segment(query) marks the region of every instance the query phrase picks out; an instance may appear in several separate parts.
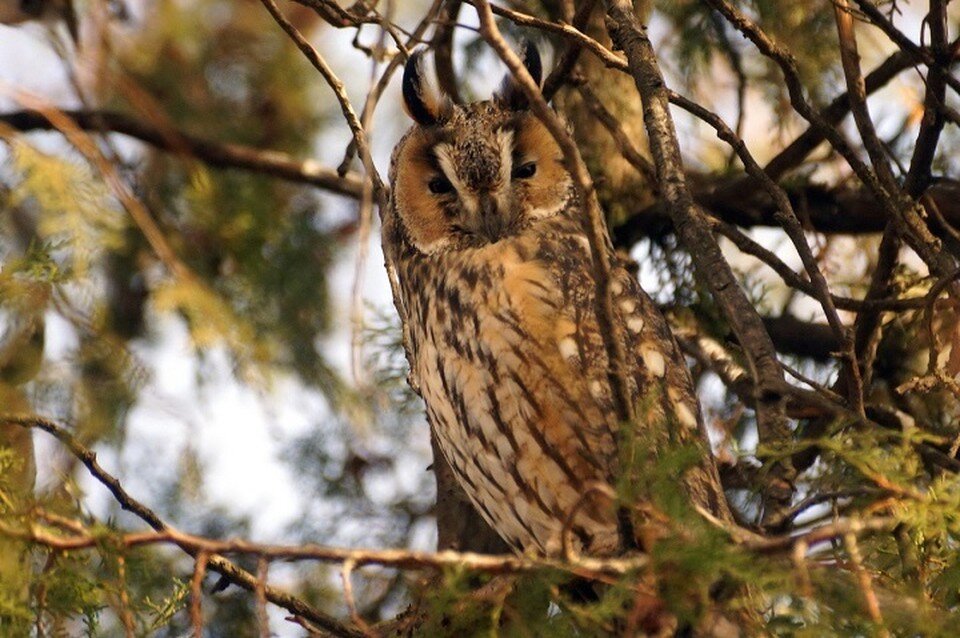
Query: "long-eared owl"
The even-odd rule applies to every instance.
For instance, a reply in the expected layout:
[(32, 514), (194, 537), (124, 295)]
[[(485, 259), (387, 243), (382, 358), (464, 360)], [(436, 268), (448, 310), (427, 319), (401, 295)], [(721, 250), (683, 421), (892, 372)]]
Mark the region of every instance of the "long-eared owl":
[[(434, 93), (422, 76), (420, 52), (407, 62), (402, 85), (405, 107), (416, 123), (397, 145), (391, 161), (391, 203), (384, 217), (384, 252), (398, 279), (412, 370), (425, 404), (434, 439), (461, 487), (482, 517), (515, 551), (557, 555), (565, 534), (577, 550), (595, 555), (611, 555), (623, 547), (621, 510), (609, 496), (622, 477), (621, 425), (614, 409), (607, 353), (598, 327), (595, 277), (589, 243), (583, 228), (581, 206), (557, 142), (529, 108), (522, 92), (508, 77), (492, 100), (460, 105)], [(703, 426), (688, 369), (662, 315), (631, 274), (619, 264), (607, 242), (614, 268), (610, 285), (614, 317), (626, 342), (628, 385), (638, 413), (635, 433), (659, 424), (668, 437), (704, 442)], [(702, 463), (678, 478), (696, 502), (716, 512), (726, 510), (715, 469), (706, 452)], [(527, 44), (523, 56), (526, 67), (539, 84), (542, 64), (534, 45)]]

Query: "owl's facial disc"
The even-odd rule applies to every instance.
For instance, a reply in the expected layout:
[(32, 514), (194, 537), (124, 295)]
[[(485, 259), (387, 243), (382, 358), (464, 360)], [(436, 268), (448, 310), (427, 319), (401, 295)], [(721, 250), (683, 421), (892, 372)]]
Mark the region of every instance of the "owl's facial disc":
[(520, 215), (514, 203), (513, 182), (514, 130), (503, 126), (491, 134), (467, 136), (455, 141), (436, 143), (431, 150), (436, 162), (436, 172), (428, 183), (428, 188), (440, 201), (449, 216), (452, 231), (472, 244), (496, 243), (516, 230)]
[(569, 202), (571, 179), (562, 162), (562, 154), (552, 136), (538, 119), (528, 112), (505, 111), (495, 101), (455, 106), (446, 122), (416, 130), (403, 146), (397, 159), (394, 195), (409, 239), (425, 255), (448, 249), (474, 248), (496, 243), (524, 231), (531, 223), (560, 214)]

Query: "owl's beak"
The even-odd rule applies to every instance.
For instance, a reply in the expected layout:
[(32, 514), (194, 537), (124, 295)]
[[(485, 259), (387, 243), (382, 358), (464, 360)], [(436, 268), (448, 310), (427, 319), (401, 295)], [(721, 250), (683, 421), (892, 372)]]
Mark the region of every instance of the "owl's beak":
[(479, 218), (476, 225), (478, 233), (492, 243), (496, 242), (505, 237), (512, 225), (509, 211), (501, 210), (498, 200), (492, 193), (486, 192), (479, 197)]

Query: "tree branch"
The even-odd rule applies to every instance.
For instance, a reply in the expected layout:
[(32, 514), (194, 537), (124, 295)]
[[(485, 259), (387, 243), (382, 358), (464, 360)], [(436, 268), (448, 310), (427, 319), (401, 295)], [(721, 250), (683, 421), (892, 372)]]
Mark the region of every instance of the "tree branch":
[[(881, 208), (872, 192), (865, 188), (831, 187), (818, 184), (804, 184), (784, 187), (793, 206), (803, 212), (803, 222), (807, 230), (830, 235), (859, 235), (880, 233), (885, 229), (888, 217), (885, 210)], [(735, 177), (701, 185), (693, 194), (694, 200), (710, 215), (727, 223), (744, 228), (779, 226), (775, 216), (777, 208), (769, 196), (745, 177)], [(634, 214), (613, 229), (615, 244), (619, 247), (630, 247), (644, 238), (657, 238), (674, 232), (666, 202), (660, 201)], [(960, 226), (960, 182), (947, 179), (937, 179), (927, 190), (926, 194), (937, 208), (945, 221), (953, 226)], [(949, 233), (939, 220), (928, 219), (930, 232), (941, 238), (949, 238)], [(695, 183), (701, 178), (694, 175), (689, 178)]]
[(942, 277), (954, 268), (954, 259), (942, 249), (941, 243), (931, 233), (923, 218), (922, 207), (905, 193), (896, 182), (889, 179), (886, 173), (876, 173), (860, 159), (855, 151), (836, 128), (827, 123), (806, 98), (795, 59), (785, 48), (771, 38), (752, 20), (726, 0), (705, 0), (755, 45), (760, 52), (778, 65), (784, 77), (791, 104), (795, 111), (821, 132), (831, 145), (845, 160), (860, 180), (874, 195), (888, 218), (896, 223), (898, 232), (934, 273)]
[[(175, 541), (182, 533), (167, 524), (150, 508), (136, 500), (123, 488), (118, 479), (106, 471), (98, 462), (96, 453), (79, 442), (68, 430), (45, 418), (32, 415), (0, 415), (0, 423), (41, 430), (56, 438), (83, 464), (94, 478), (108, 489), (121, 508), (132, 513), (150, 526), (159, 535), (166, 535), (173, 544), (177, 544), (190, 555), (196, 557), (200, 549), (189, 544), (181, 545)], [(350, 638), (363, 638), (363, 634), (343, 624), (335, 618), (316, 609), (301, 599), (274, 587), (266, 586), (263, 593), (270, 602), (307, 619), (335, 635)], [(251, 592), (256, 592), (258, 585), (257, 577), (220, 556), (210, 555), (209, 568), (219, 573), (229, 581)]]
[[(314, 186), (353, 198), (360, 198), (361, 180), (356, 174), (350, 173), (341, 178), (334, 170), (323, 167), (313, 160), (298, 160), (280, 151), (259, 149), (239, 144), (220, 143), (200, 138), (175, 129), (161, 128), (126, 114), (112, 111), (65, 110), (64, 114), (70, 118), (82, 129), (93, 132), (113, 132), (135, 138), (161, 150), (193, 157), (212, 167), (242, 169)], [(0, 121), (19, 131), (56, 130), (50, 121), (38, 111), (24, 110), (0, 114)]]
[[(784, 384), (783, 374), (773, 345), (756, 310), (738, 284), (702, 214), (696, 207), (685, 179), (678, 140), (668, 106), (669, 96), (651, 43), (627, 0), (607, 0), (608, 29), (613, 40), (627, 55), (628, 64), (643, 103), (644, 120), (663, 198), (671, 218), (685, 247), (693, 259), (698, 276), (706, 282), (745, 352), (752, 376), (759, 391), (756, 404), (760, 436), (763, 441), (784, 440), (789, 434), (780, 387)], [(764, 499), (770, 510), (778, 510), (788, 503), (793, 474), (789, 465), (777, 465), (772, 471), (772, 477)]]
[(386, 207), (387, 190), (373, 161), (368, 140), (360, 119), (347, 96), (344, 85), (319, 53), (304, 37), (290, 21), (285, 18), (273, 0), (260, 0), (275, 21), (288, 35), (308, 60), (319, 72), (333, 92), (340, 106), (342, 114), (348, 125), (365, 171), (373, 184), (374, 196), (381, 210)]
[(611, 558), (572, 557), (563, 560), (517, 556), (513, 554), (495, 555), (452, 551), (430, 552), (396, 549), (358, 549), (323, 546), (311, 543), (296, 545), (278, 545), (257, 543), (242, 539), (221, 540), (186, 533), (170, 528), (162, 530), (117, 534), (94, 534), (86, 530), (65, 535), (55, 534), (36, 525), (23, 530), (0, 522), (0, 535), (33, 542), (62, 551), (73, 551), (98, 547), (106, 539), (126, 548), (163, 544), (177, 545), (195, 555), (208, 554), (210, 567), (214, 568), (214, 557), (225, 555), (247, 555), (274, 561), (312, 561), (335, 564), (351, 563), (356, 567), (371, 565), (409, 570), (459, 568), (490, 574), (512, 574), (554, 570), (582, 577), (620, 576), (631, 573), (648, 565), (650, 559), (645, 555)]

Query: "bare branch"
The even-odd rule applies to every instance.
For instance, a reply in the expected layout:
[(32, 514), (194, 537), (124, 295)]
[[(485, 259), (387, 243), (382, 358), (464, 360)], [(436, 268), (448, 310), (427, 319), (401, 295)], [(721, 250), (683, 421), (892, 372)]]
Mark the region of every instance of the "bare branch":
[[(801, 163), (825, 138), (820, 129), (812, 125), (765, 165), (765, 171), (775, 180), (782, 176), (785, 172)], [(905, 52), (897, 51), (891, 55), (864, 78), (864, 89), (866, 94), (870, 95), (884, 86), (901, 72), (911, 67), (913, 58)], [(843, 93), (835, 98), (831, 103), (820, 112), (821, 120), (830, 125), (838, 125), (850, 110), (850, 101), (847, 93)]]
[(874, 623), (880, 628), (876, 634), (882, 638), (887, 638), (889, 633), (884, 626), (884, 622), (871, 578), (864, 565), (856, 534), (853, 529), (844, 533), (842, 537), (857, 578), (868, 614)]
[(488, 5), (480, 0), (474, 1), (469, 1), (479, 12), (483, 5), (489, 6), (492, 13), (502, 16), (519, 25), (557, 34), (570, 40), (593, 54), (608, 67), (624, 71), (628, 70), (626, 60), (612, 52), (596, 40), (571, 25), (544, 20), (510, 9), (494, 5)]
[[(439, 552), (426, 552), (396, 549), (360, 549), (331, 547), (313, 544), (289, 545), (260, 544), (240, 539), (219, 540), (185, 533), (172, 528), (163, 530), (128, 533), (111, 537), (112, 541), (126, 548), (169, 544), (190, 550), (197, 557), (204, 553), (208, 554), (210, 567), (214, 568), (214, 555), (243, 555), (263, 557), (271, 561), (279, 560), (292, 561), (303, 560), (334, 564), (351, 563), (354, 568), (371, 565), (402, 569), (425, 569), (436, 570), (454, 567), (492, 574), (511, 574), (555, 570), (585, 577), (629, 574), (648, 565), (649, 559), (643, 555), (609, 558), (576, 557), (570, 561), (558, 559), (470, 553), (447, 550)], [(54, 534), (35, 525), (24, 531), (0, 522), (0, 535), (34, 542), (58, 550), (69, 551), (96, 548), (104, 536), (87, 532), (67, 535)], [(271, 587), (265, 589), (268, 600)]]
[(814, 297), (819, 301), (829, 324), (843, 348), (845, 359), (844, 369), (849, 385), (849, 395), (855, 410), (863, 415), (863, 388), (851, 333), (840, 319), (826, 280), (808, 243), (802, 227), (784, 190), (767, 175), (750, 153), (742, 139), (718, 116), (696, 103), (674, 93), (672, 102), (681, 106), (714, 128), (719, 138), (728, 143), (734, 150), (750, 176), (756, 180), (771, 199), (776, 203), (777, 209), (775, 216), (797, 250), (810, 281)]
[(256, 575), (257, 580), (257, 584), (255, 592), (256, 606), (256, 614), (260, 638), (269, 638), (271, 634), (270, 630), (269, 619), (266, 607), (267, 602), (265, 589), (268, 581), (269, 562), (265, 557), (261, 556), (258, 560)]
[(194, 638), (203, 638), (204, 634), (204, 625), (202, 607), (202, 599), (203, 595), (202, 586), (210, 556), (208, 552), (201, 551), (197, 553), (192, 577), (190, 583), (191, 596), (190, 603), (190, 615)]
[[(47, 419), (32, 415), (0, 415), (0, 423), (41, 430), (58, 439), (87, 469), (94, 478), (108, 489), (121, 508), (132, 513), (145, 522), (159, 534), (168, 534), (173, 543), (177, 544), (175, 539), (181, 533), (167, 524), (152, 510), (129, 495), (116, 478), (104, 470), (97, 460), (96, 454), (77, 440), (68, 430)], [(305, 618), (337, 636), (352, 638), (364, 638), (362, 634), (344, 625), (336, 619), (316, 609), (299, 598), (271, 586), (265, 586), (266, 599), (296, 615)], [(214, 553), (210, 552), (209, 567), (223, 576), (229, 581), (253, 593), (257, 589), (257, 577)], [(203, 547), (180, 545), (188, 554), (195, 557)], [(95, 538), (85, 538), (81, 545), (86, 546), (86, 542), (96, 542)]]
[[(803, 209), (805, 226), (808, 230), (829, 235), (859, 235), (881, 233), (887, 225), (888, 215), (878, 204), (874, 194), (865, 188), (833, 187), (812, 183), (787, 185), (785, 189), (794, 207)], [(711, 216), (728, 223), (745, 228), (779, 226), (775, 216), (777, 207), (762, 189), (752, 185), (753, 180), (745, 176), (704, 183), (693, 192), (694, 199)], [(665, 202), (661, 201), (635, 213), (613, 230), (616, 246), (631, 247), (643, 238), (652, 237), (657, 238), (673, 232), (672, 222)], [(934, 182), (926, 191), (928, 209), (932, 201), (945, 222), (953, 226), (960, 226), (960, 183), (949, 179), (941, 179)], [(931, 218), (928, 222), (931, 231), (936, 237), (950, 238), (950, 233), (941, 222)], [(693, 174), (690, 178), (693, 184), (703, 181), (701, 176)]]
[[(900, 49), (908, 54), (917, 62), (921, 62), (930, 68), (931, 73), (946, 61), (942, 55), (928, 50), (913, 42), (884, 15), (871, 0), (854, 0), (862, 12), (869, 18), (872, 23), (883, 31)], [(948, 74), (942, 79), (960, 94), (960, 80)], [(941, 13), (937, 6), (945, 8), (948, 2), (931, 2), (932, 13)], [(945, 47), (939, 53), (949, 53)], [(931, 24), (931, 29), (938, 29), (935, 25)]]
[(860, 180), (874, 195), (889, 219), (896, 222), (898, 230), (907, 242), (937, 275), (945, 275), (953, 269), (954, 260), (942, 248), (941, 244), (931, 233), (924, 220), (920, 205), (905, 193), (882, 172), (878, 175), (860, 159), (837, 129), (828, 124), (806, 99), (795, 60), (789, 52), (765, 33), (750, 19), (726, 0), (706, 0), (756, 46), (761, 53), (776, 62), (784, 76), (791, 103), (795, 111), (817, 128), (849, 165)]
[(373, 161), (368, 141), (360, 120), (347, 95), (343, 84), (316, 49), (311, 45), (289, 20), (285, 18), (273, 0), (260, 0), (276, 22), (287, 33), (304, 55), (319, 72), (335, 94), (344, 117), (350, 129), (365, 170), (372, 181), (376, 200), (382, 209), (386, 206), (386, 189)]
[(765, 538), (755, 538), (743, 544), (748, 548), (763, 553), (778, 552), (791, 549), (799, 543), (803, 543), (808, 547), (824, 542), (840, 538), (848, 534), (860, 535), (870, 532), (886, 531), (892, 529), (897, 523), (896, 519), (889, 517), (882, 517), (863, 519), (854, 517), (840, 520), (835, 522), (814, 528), (798, 535), (787, 535)]
[[(669, 96), (654, 51), (644, 29), (639, 23), (630, 3), (625, 0), (608, 0), (608, 28), (615, 43), (627, 54), (629, 66), (642, 101), (644, 116), (662, 195), (669, 213), (685, 247), (692, 256), (698, 276), (706, 282), (743, 348), (748, 360), (751, 374), (759, 391), (756, 404), (761, 439), (766, 441), (785, 440), (789, 435), (780, 387), (784, 384), (783, 374), (773, 345), (756, 310), (739, 286), (702, 214), (695, 205), (684, 175), (679, 145), (668, 106)], [(788, 502), (793, 473), (789, 466), (783, 466), (773, 471), (774, 480), (770, 481), (767, 502), (771, 511), (781, 508)]]
[[(193, 136), (181, 131), (160, 128), (126, 114), (110, 111), (88, 111), (66, 110), (62, 114), (74, 121), (79, 128), (93, 132), (110, 131), (135, 138), (161, 150), (193, 157), (212, 167), (243, 169), (299, 183), (309, 184), (335, 193), (355, 198), (360, 197), (361, 181), (357, 174), (350, 173), (340, 178), (334, 170), (321, 166), (313, 160), (298, 160), (280, 151), (259, 149), (243, 145), (219, 143)], [(0, 121), (20, 131), (53, 130), (55, 126), (38, 111), (30, 110), (0, 114)]]

